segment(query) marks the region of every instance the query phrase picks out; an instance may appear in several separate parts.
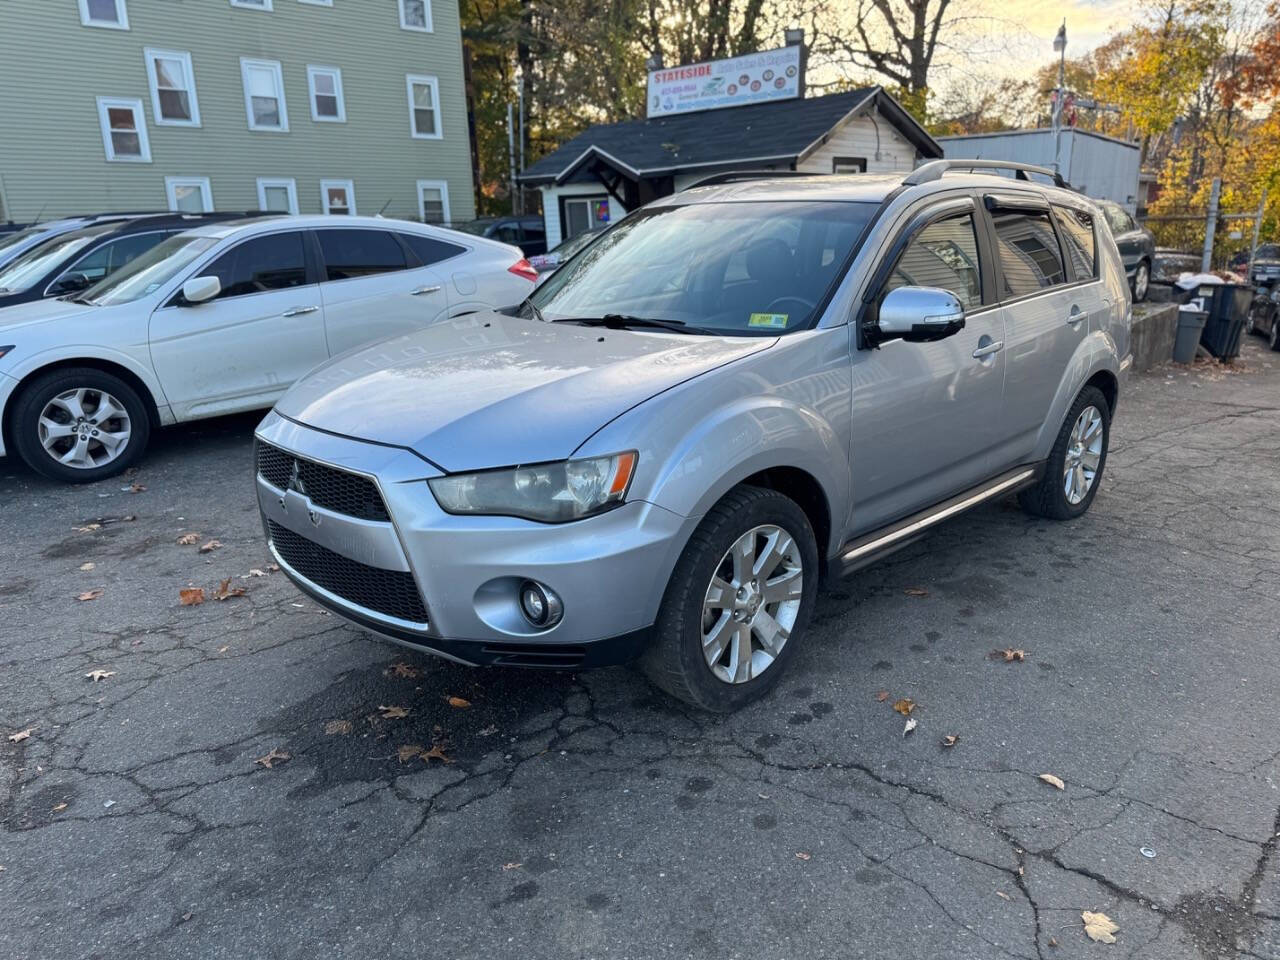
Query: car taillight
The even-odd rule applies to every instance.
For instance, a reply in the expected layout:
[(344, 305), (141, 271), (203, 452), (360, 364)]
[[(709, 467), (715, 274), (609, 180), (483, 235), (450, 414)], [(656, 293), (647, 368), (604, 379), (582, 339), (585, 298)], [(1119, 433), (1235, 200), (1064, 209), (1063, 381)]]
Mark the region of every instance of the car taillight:
[(508, 268), (510, 272), (531, 282), (536, 283), (539, 275), (537, 271), (528, 259), (522, 258)]

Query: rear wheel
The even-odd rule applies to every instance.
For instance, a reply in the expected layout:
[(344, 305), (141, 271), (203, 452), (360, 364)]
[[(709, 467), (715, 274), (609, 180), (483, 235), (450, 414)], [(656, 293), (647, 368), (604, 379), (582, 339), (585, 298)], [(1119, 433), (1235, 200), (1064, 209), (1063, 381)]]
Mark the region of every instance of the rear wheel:
[(779, 680), (805, 630), (817, 594), (818, 550), (815, 536), (804, 512), (792, 499), (769, 489), (745, 486), (735, 488), (710, 510), (693, 534), (671, 576), (659, 614), (654, 641), (641, 659), (641, 667), (654, 684), (681, 700), (710, 711), (730, 712), (764, 695)]
[(1269, 337), (1269, 345), (1271, 350), (1276, 351), (1280, 351), (1280, 311), (1272, 316)]
[(115, 375), (93, 368), (67, 368), (46, 373), (29, 384), (16, 399), (9, 428), (17, 453), (34, 470), (52, 479), (75, 483), (96, 481), (121, 473), (141, 456), (149, 439), (150, 421), (147, 407), (133, 387)]
[(1132, 288), (1133, 302), (1141, 302), (1145, 300), (1149, 291), (1150, 273), (1150, 266), (1145, 260), (1139, 262), (1135, 270)]
[(1033, 515), (1059, 520), (1074, 519), (1087, 511), (1097, 491), (1105, 465), (1109, 441), (1110, 411), (1105, 397), (1097, 387), (1087, 386), (1081, 392), (1067, 414), (1046, 464), (1044, 474), (1039, 483), (1019, 493), (1019, 501), (1024, 510)]

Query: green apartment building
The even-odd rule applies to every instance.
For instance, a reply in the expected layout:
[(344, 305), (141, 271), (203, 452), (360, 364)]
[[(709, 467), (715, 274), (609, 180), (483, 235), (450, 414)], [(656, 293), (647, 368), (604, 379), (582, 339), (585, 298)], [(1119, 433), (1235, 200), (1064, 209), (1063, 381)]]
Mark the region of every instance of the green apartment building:
[(0, 114), (0, 222), (115, 210), (277, 210), (304, 213), (374, 213), (455, 224), (475, 216), (458, 0), (7, 0), (0, 28), (0, 87), (11, 91)]

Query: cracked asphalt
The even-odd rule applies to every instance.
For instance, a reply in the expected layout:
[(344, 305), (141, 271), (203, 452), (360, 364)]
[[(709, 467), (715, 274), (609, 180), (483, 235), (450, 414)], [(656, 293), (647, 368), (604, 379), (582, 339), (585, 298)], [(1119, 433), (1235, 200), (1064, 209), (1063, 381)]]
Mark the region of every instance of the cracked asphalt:
[[(823, 592), (807, 643), (775, 695), (729, 718), (694, 714), (661, 697), (628, 667), (572, 675), (468, 669), (373, 641), (314, 606), (268, 565), (250, 485), (252, 416), (163, 430), (133, 478), (60, 488), (0, 460), (0, 957), (880, 958), (1280, 958), (1280, 357), (1248, 341), (1239, 372), (1171, 367), (1132, 379), (1121, 400), (1105, 482), (1089, 515), (1069, 525), (1028, 519), (1007, 501), (955, 520), (910, 549)], [(179, 607), (179, 589), (228, 579), (246, 595)], [(1106, 912), (1120, 928), (1114, 946), (1088, 941), (1081, 910)], [(919, 727), (906, 738), (893, 699), (912, 698)], [(188, 531), (223, 544), (207, 553), (175, 542)], [(1023, 663), (991, 659), (1003, 647), (1025, 650)], [(275, 751), (290, 755), (268, 767), (255, 761)]]

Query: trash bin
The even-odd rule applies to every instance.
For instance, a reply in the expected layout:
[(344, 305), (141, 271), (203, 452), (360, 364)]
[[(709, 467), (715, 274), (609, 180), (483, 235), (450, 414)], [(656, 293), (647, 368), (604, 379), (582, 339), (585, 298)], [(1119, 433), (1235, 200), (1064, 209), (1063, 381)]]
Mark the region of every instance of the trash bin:
[(1202, 285), (1197, 292), (1207, 311), (1207, 320), (1200, 340), (1212, 355), (1222, 360), (1234, 358), (1239, 354), (1242, 334), (1251, 306), (1253, 295), (1252, 289), (1248, 284), (1224, 284)]
[(1193, 361), (1209, 316), (1208, 312), (1195, 309), (1188, 304), (1178, 310), (1178, 322), (1173, 352), (1173, 361), (1188, 365)]

